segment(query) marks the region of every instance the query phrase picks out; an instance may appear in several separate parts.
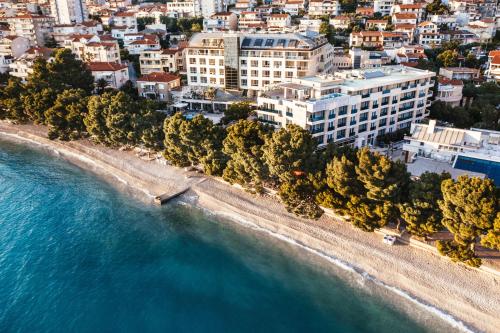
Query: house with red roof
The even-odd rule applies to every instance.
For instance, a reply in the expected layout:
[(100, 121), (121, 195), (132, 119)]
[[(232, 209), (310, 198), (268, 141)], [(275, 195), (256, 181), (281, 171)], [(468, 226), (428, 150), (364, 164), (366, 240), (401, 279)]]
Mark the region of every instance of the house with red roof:
[(137, 85), (138, 91), (140, 96), (165, 102), (171, 101), (171, 91), (180, 87), (181, 85), (181, 77), (177, 75), (171, 73), (157, 72), (146, 74), (137, 79)]
[(93, 76), (96, 83), (100, 80), (106, 81), (108, 87), (118, 89), (124, 85), (129, 79), (129, 73), (127, 65), (113, 62), (88, 62), (87, 65), (91, 72)]

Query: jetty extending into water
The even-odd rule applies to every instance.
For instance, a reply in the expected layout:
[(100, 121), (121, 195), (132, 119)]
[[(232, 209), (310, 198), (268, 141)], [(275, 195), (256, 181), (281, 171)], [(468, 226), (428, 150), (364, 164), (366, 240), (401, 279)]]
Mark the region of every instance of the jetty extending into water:
[(191, 188), (189, 187), (188, 187), (184, 189), (176, 192), (172, 194), (170, 193), (165, 193), (155, 197), (154, 199), (154, 203), (158, 205), (162, 205), (179, 196), (183, 194), (189, 190)]

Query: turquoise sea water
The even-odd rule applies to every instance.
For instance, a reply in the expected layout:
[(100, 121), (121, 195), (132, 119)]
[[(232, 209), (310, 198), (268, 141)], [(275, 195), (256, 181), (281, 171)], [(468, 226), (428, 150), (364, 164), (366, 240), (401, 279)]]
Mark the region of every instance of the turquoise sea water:
[(179, 204), (174, 204), (159, 208), (136, 201), (95, 176), (50, 155), (21, 146), (0, 141), (0, 332), (346, 332), (422, 332), (428, 330), (372, 292), (354, 286), (321, 265), (312, 263), (302, 251), (251, 232), (244, 232), (197, 209)]

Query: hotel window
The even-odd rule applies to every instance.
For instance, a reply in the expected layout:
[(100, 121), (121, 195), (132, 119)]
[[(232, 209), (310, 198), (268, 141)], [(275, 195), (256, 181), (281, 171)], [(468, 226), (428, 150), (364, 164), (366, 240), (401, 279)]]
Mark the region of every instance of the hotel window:
[(282, 66), (282, 62), (280, 61), (274, 61), (274, 67), (281, 67)]
[(241, 76), (247, 76), (247, 70), (241, 70)]
[(191, 58), (189, 59), (190, 63), (191, 64), (196, 64), (196, 59), (195, 58)]
[(195, 74), (197, 73), (197, 68), (191, 67), (190, 69), (190, 73)]
[(265, 76), (266, 78), (270, 77), (270, 72), (268, 71), (263, 71), (262, 73), (264, 78)]
[(251, 80), (251, 86), (258, 86), (258, 80)]
[(281, 77), (281, 72), (279, 71), (275, 71), (274, 70), (273, 77), (277, 78)]
[(219, 62), (219, 66), (224, 66), (224, 62), (223, 59), (220, 59)]
[(247, 86), (247, 80), (246, 79), (242, 79), (241, 81), (241, 85), (243, 86)]
[(286, 78), (293, 78), (293, 72), (286, 72)]
[(337, 139), (340, 139), (345, 137), (345, 129), (344, 129), (337, 131)]
[(190, 76), (190, 81), (193, 82), (197, 82), (197, 77), (195, 76)]
[(258, 61), (254, 60), (251, 61), (251, 66), (254, 67), (258, 67), (259, 65), (258, 66)]
[(205, 77), (200, 77), (200, 81), (201, 83), (205, 83), (206, 85), (207, 81), (207, 78)]
[(209, 59), (209, 65), (214, 66), (215, 66), (215, 59)]
[(246, 65), (247, 63), (247, 61), (245, 60), (241, 60), (240, 64), (241, 62), (241, 65)]
[(200, 58), (199, 61), (200, 64), (205, 65), (206, 63), (206, 59), (204, 58)]
[(251, 70), (251, 76), (257, 77), (259, 75), (257, 70)]

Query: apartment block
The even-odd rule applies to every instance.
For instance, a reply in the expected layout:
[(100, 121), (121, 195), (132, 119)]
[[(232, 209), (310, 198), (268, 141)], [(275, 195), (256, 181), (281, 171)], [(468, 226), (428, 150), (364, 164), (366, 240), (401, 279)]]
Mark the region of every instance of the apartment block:
[(13, 17), (6, 18), (9, 25), (11, 34), (27, 38), (29, 39), (32, 46), (41, 46), (45, 45), (45, 41), (51, 32), (54, 21), (54, 18), (47, 16), (39, 15), (28, 13), (20, 14)]
[(88, 19), (88, 13), (85, 0), (50, 0), (51, 14), (54, 17), (57, 24), (64, 24), (81, 23)]
[(309, 2), (308, 13), (310, 17), (319, 17), (327, 15), (330, 16), (337, 16), (340, 12), (341, 7), (340, 6), (340, 2), (336, 0), (312, 0)]
[(148, 74), (156, 72), (179, 72), (184, 71), (184, 56), (185, 48), (170, 48), (172, 49), (148, 50), (144, 51), (140, 53), (139, 59), (141, 72), (143, 74)]
[(121, 63), (118, 41), (104, 36), (92, 35), (72, 35), (70, 38), (64, 41), (64, 47), (70, 49), (75, 55), (77, 59), (87, 62), (112, 62)]
[(249, 35), (238, 33), (198, 33), (192, 37), (187, 48), (186, 59), (186, 66), (189, 86), (194, 86), (223, 88), (231, 90), (243, 90), (251, 94), (263, 89), (266, 85), (290, 81), (294, 78), (314, 75), (318, 73), (330, 73), (332, 69), (333, 47), (322, 35), (310, 31), (305, 33), (257, 33)]
[(375, 144), (377, 136), (405, 128), (409, 128), (412, 123), (418, 122), (428, 115), (427, 107), (429, 106), (428, 98), (432, 96), (433, 78), (435, 73), (403, 66), (387, 66), (376, 69), (340, 71), (332, 75), (320, 75), (301, 78), (294, 78), (291, 82), (279, 84), (260, 92), (257, 100), (258, 108), (257, 113), (260, 121), (284, 128), (288, 124), (295, 124), (309, 130), (320, 146), (333, 142), (361, 147)]

